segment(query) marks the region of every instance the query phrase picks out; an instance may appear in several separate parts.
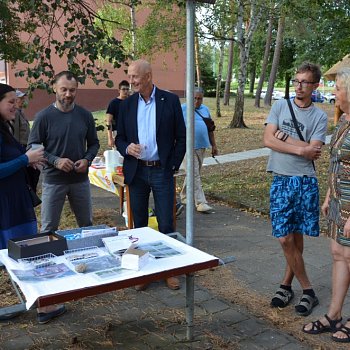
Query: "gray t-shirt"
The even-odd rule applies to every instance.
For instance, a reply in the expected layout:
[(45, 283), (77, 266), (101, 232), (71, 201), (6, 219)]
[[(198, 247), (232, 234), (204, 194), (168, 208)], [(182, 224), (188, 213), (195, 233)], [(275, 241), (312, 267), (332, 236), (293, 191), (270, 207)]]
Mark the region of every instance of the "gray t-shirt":
[[(299, 108), (292, 100), (292, 106), (297, 120), (299, 128), (306, 142), (314, 140), (325, 142), (327, 126), (327, 114), (313, 104), (307, 108)], [(267, 166), (267, 171), (283, 175), (292, 176), (305, 176), (315, 177), (316, 175), (311, 161), (303, 157), (291, 154), (283, 153), (272, 150), (271, 151)], [(289, 108), (286, 100), (279, 100), (274, 103), (266, 120), (266, 124), (272, 124), (277, 125), (278, 129), (281, 130), (289, 135), (293, 138), (299, 140), (299, 137), (295, 128)]]

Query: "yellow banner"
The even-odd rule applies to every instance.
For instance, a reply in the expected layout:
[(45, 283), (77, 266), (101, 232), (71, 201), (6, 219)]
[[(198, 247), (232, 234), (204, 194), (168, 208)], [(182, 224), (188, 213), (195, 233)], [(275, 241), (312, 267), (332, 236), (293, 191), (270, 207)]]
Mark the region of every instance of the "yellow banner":
[(111, 192), (119, 196), (118, 190), (116, 186), (115, 186), (113, 182), (112, 177), (114, 173), (108, 172), (107, 172), (105, 168), (103, 169), (98, 169), (91, 167), (89, 167), (89, 179), (90, 183), (98, 187)]

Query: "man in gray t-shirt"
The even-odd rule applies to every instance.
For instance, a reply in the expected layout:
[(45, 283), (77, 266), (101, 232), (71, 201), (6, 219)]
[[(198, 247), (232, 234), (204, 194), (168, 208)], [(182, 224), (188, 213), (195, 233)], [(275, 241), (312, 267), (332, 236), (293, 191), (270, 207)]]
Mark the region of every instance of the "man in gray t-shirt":
[(41, 232), (56, 231), (58, 228), (62, 211), (66, 197), (68, 198), (71, 208), (74, 213), (79, 226), (84, 227), (92, 225), (92, 207), (88, 174), (89, 165), (96, 155), (99, 149), (99, 144), (93, 115), (82, 107), (74, 103), (78, 87), (78, 80), (70, 71), (64, 71), (56, 75), (53, 86), (56, 97), (55, 102), (37, 114), (29, 137), (28, 144), (42, 144), (45, 148), (45, 155), (47, 163), (43, 170), (41, 220)]
[(306, 272), (303, 257), (303, 235), (314, 236), (319, 236), (319, 197), (318, 186), (313, 161), (319, 158), (321, 154), (321, 147), (325, 141), (327, 126), (327, 115), (313, 104), (311, 99), (312, 91), (318, 87), (321, 74), (319, 67), (310, 63), (303, 63), (298, 69), (293, 84), (297, 95), (290, 103), (295, 115), (298, 128), (305, 141), (299, 137), (290, 109), (286, 100), (280, 100), (273, 105), (267, 118), (264, 134), (264, 143), (271, 151), (266, 171), (273, 173), (273, 179), (270, 192), (270, 214), (272, 226), (272, 234), (279, 239), (286, 261), (287, 265), (282, 282), (271, 301), (271, 307), (286, 307), (295, 296), (291, 285), (295, 275), (303, 290), (299, 303), (295, 306), (296, 314), (304, 316), (310, 315), (314, 306), (318, 305), (318, 300), (312, 287)]

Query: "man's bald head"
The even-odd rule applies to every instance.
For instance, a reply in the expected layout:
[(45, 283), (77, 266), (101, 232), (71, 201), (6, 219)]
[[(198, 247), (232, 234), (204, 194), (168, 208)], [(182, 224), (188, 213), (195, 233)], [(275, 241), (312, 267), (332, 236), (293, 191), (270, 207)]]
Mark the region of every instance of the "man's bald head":
[(130, 65), (128, 69), (128, 74), (130, 83), (132, 86), (134, 91), (140, 93), (147, 101), (153, 90), (152, 73), (152, 69), (150, 63), (142, 59), (138, 59), (140, 60), (133, 61)]
[(129, 67), (129, 69), (132, 68), (136, 69), (141, 73), (152, 73), (152, 69), (150, 63), (147, 61), (143, 59), (137, 59), (139, 60), (132, 61)]

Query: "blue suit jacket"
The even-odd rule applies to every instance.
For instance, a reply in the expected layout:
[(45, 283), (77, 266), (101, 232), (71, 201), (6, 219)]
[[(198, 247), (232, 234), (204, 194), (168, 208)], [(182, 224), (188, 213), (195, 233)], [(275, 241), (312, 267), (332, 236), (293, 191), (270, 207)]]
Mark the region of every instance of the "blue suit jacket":
[[(156, 139), (161, 166), (169, 176), (173, 176), (174, 171), (178, 170), (184, 157), (186, 150), (186, 130), (179, 98), (175, 94), (156, 88), (155, 96), (156, 108)], [(139, 144), (138, 135), (137, 114), (139, 94), (135, 93), (121, 103), (119, 111), (116, 144), (118, 150), (124, 157), (123, 171), (126, 184), (131, 184), (137, 170), (138, 160), (134, 157), (126, 154), (126, 149), (130, 143)]]

